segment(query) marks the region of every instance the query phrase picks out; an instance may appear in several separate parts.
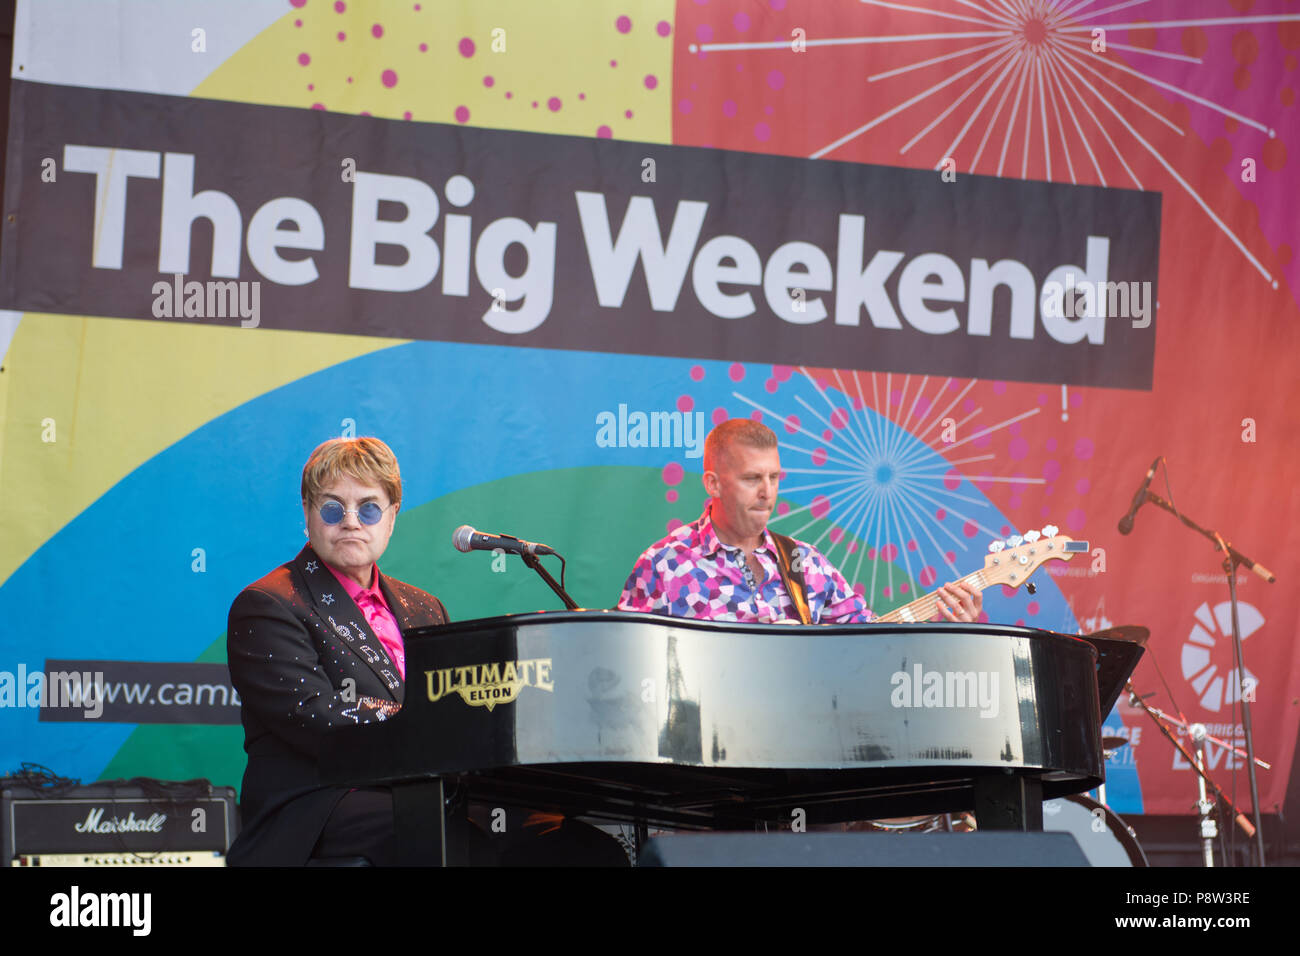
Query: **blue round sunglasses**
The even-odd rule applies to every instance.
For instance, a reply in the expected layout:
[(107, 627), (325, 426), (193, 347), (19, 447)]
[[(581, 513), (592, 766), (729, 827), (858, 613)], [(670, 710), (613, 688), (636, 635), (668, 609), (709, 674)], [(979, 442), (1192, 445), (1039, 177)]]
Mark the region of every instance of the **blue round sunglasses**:
[(348, 513), (356, 514), (360, 522), (365, 525), (373, 525), (378, 523), (389, 506), (381, 507), (376, 502), (370, 501), (364, 503), (357, 509), (353, 510), (345, 509), (343, 505), (336, 501), (327, 501), (319, 507), (318, 512), (323, 522), (328, 525), (338, 525)]

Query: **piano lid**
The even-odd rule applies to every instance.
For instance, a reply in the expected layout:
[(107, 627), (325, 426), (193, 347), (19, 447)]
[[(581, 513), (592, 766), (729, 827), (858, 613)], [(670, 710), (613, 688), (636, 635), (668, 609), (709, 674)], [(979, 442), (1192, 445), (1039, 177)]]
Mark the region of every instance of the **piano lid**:
[(946, 624), (799, 626), (707, 622), (611, 610), (520, 614), (421, 629), (408, 635), (406, 700), (401, 711), (383, 724), (342, 730), (327, 779), (393, 779), (509, 767), (602, 762), (660, 764), (726, 769), (821, 769), (992, 768), (1040, 772), (1048, 779), (1099, 779), (1103, 776), (1095, 647), (1076, 637), (1006, 625)]

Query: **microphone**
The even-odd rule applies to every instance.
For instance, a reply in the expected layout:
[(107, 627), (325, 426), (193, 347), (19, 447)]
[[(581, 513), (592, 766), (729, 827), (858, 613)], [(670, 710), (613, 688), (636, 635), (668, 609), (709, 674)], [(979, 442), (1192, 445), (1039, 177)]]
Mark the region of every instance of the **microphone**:
[(499, 549), (512, 553), (527, 554), (531, 556), (555, 554), (554, 550), (546, 545), (529, 542), (507, 535), (492, 535), (479, 532), (469, 525), (462, 525), (453, 532), (453, 546), (459, 551), (467, 553), (473, 550), (486, 550), (491, 551)]
[(1134, 496), (1128, 511), (1120, 520), (1118, 524), (1118, 529), (1121, 534), (1127, 535), (1132, 531), (1134, 524), (1134, 516), (1145, 500), (1146, 494), (1160, 460), (1160, 455), (1153, 462), (1140, 487)]

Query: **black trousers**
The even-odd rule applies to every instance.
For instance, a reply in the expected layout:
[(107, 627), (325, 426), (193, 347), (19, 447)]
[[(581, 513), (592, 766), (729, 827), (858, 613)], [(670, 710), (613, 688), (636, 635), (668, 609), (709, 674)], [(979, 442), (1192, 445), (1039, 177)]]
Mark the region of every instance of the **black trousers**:
[[(581, 822), (554, 815), (516, 811), (505, 815), (506, 827), (482, 826), (472, 820), (467, 821), (470, 866), (628, 866), (628, 858), (619, 843), (604, 832)], [(386, 788), (354, 789), (342, 797), (327, 822), (311, 855), (315, 859), (365, 858), (373, 866), (391, 866), (397, 864), (397, 843), (392, 791)]]

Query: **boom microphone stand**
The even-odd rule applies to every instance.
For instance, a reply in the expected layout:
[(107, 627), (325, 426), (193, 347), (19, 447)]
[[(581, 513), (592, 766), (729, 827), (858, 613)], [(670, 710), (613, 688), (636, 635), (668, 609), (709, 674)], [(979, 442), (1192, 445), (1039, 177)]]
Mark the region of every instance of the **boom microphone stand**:
[(1230, 596), (1234, 656), (1238, 685), (1238, 694), (1242, 710), (1256, 847), (1260, 867), (1266, 866), (1262, 831), (1250, 704), (1251, 693), (1242, 693), (1246, 675), (1240, 632), (1235, 574), (1238, 565), (1245, 566), (1270, 583), (1276, 582), (1275, 576), (1265, 568), (1234, 548), (1216, 531), (1204, 528), (1178, 512), (1171, 503), (1157, 494), (1143, 489), (1142, 497), (1174, 515), (1186, 526), (1214, 542), (1217, 550), (1224, 552), (1223, 568), (1228, 580)]

